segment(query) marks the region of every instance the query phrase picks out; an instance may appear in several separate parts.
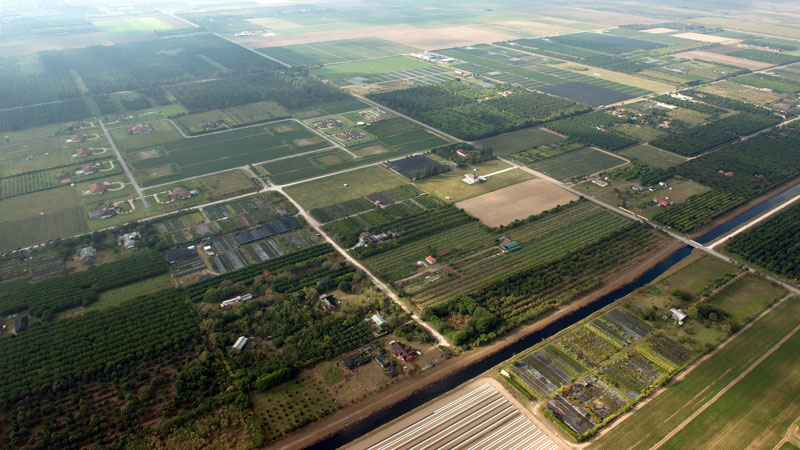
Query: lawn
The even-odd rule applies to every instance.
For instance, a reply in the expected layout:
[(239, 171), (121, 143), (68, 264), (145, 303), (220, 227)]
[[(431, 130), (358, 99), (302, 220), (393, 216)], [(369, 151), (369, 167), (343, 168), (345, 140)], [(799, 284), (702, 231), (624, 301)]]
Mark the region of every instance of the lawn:
[(169, 273), (160, 275), (101, 293), (98, 300), (87, 307), (77, 307), (59, 314), (57, 318), (70, 318), (78, 316), (90, 311), (97, 311), (119, 306), (124, 303), (140, 296), (150, 294), (173, 286)]
[(666, 169), (674, 166), (686, 161), (685, 157), (669, 152), (645, 144), (637, 146), (631, 147), (622, 150), (617, 153), (630, 159), (637, 159), (656, 168)]
[(446, 173), (423, 179), (414, 184), (426, 191), (433, 193), (449, 202), (457, 202), (491, 192), (535, 177), (519, 169), (513, 169), (490, 177), (484, 182), (472, 185), (468, 185), (463, 182), (464, 176), (469, 173), (475, 173), (479, 175), (484, 175), (510, 168), (507, 164), (497, 160), (476, 164), (467, 168), (454, 170)]
[(204, 174), (320, 149), (329, 144), (294, 122), (285, 121), (263, 126), (256, 126), (192, 138), (175, 140), (151, 147), (140, 147), (127, 152), (125, 156), (143, 186), (153, 185)]
[(519, 151), (534, 148), (543, 145), (549, 145), (554, 144), (565, 139), (556, 134), (540, 128), (531, 128), (504, 134), (476, 142), (483, 147), (488, 148), (492, 148), (493, 152), (498, 155), (507, 155)]
[(748, 275), (738, 280), (712, 299), (711, 303), (734, 317), (738, 323), (743, 324), (749, 321), (768, 306), (785, 295), (786, 290), (767, 281), (752, 275)]
[(372, 166), (365, 168), (291, 186), (286, 188), (285, 192), (308, 210), (333, 204), (359, 197), (372, 193), (393, 188), (408, 182), (405, 178), (380, 166)]
[(196, 189), (199, 193), (190, 199), (173, 203), (178, 205), (182, 208), (188, 205), (215, 201), (229, 197), (242, 194), (259, 188), (260, 186), (248, 173), (242, 170), (232, 170), (226, 172), (215, 174), (178, 183), (175, 183), (146, 190), (144, 194), (148, 195), (166, 191), (178, 186), (184, 186), (190, 189)]
[[(120, 151), (147, 146), (151, 146), (174, 140), (180, 139), (181, 135), (169, 122), (165, 120), (149, 122), (139, 122), (134, 119), (122, 125), (116, 124), (107, 126), (112, 138)], [(132, 134), (128, 132), (132, 127), (140, 124), (147, 124), (151, 126), (153, 130), (147, 134)]]
[[(599, 438), (592, 444), (595, 449), (649, 449), (732, 381), (797, 326), (800, 316), (800, 299), (795, 299), (783, 303), (733, 340), (678, 383), (671, 386)], [(738, 383), (709, 408), (690, 423), (687, 432), (680, 432), (668, 446), (672, 448), (709, 448), (709, 443), (715, 442), (714, 448), (743, 448), (754, 441), (760, 435), (764, 437), (763, 448), (772, 448), (777, 442), (774, 436), (783, 434), (791, 422), (797, 419), (798, 411), (789, 410), (798, 406), (797, 395), (800, 391), (800, 374), (794, 357), (800, 349), (800, 335), (796, 335), (776, 352)]]
[(367, 38), (360, 38), (333, 40), (329, 41), (274, 47), (259, 48), (258, 51), (293, 66), (311, 66), (352, 61), (371, 58), (376, 58), (408, 53), (418, 51), (415, 48), (377, 38), (371, 37)]
[(430, 66), (429, 64), (419, 60), (404, 56), (395, 56), (391, 57), (374, 59), (364, 61), (332, 65), (324, 67), (320, 69), (314, 70), (314, 74), (333, 81), (338, 81), (360, 76), (385, 73), (403, 70), (421, 68)]
[(626, 161), (620, 158), (589, 147), (573, 151), (551, 158), (534, 163), (530, 167), (547, 175), (563, 181), (569, 181), (572, 179), (590, 175), (599, 172), (624, 164)]

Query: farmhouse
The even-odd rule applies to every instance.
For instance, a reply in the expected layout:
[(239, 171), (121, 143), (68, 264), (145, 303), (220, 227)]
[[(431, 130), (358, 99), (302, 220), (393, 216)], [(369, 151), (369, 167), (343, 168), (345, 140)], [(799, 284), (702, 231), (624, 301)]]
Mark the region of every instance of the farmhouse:
[(21, 332), (26, 331), (29, 327), (29, 320), (28, 316), (24, 316), (15, 319), (14, 328), (14, 333), (17, 334)]
[(118, 238), (118, 245), (122, 245), (125, 249), (129, 249), (135, 247), (136, 240), (141, 238), (140, 233), (136, 232), (132, 232), (124, 234)]
[(591, 181), (592, 183), (601, 187), (607, 187), (609, 184), (610, 183), (606, 181), (598, 178), (592, 178)]
[(237, 340), (232, 347), (236, 349), (241, 351), (244, 347), (246, 344), (248, 340), (248, 338), (244, 336), (240, 336)]
[(91, 183), (89, 188), (89, 192), (91, 195), (95, 195), (104, 193), (107, 189), (107, 185), (103, 182), (99, 182), (101, 183)]
[(668, 198), (661, 198), (656, 196), (652, 200), (656, 203), (661, 207), (666, 207), (671, 205), (672, 204), (669, 200)]
[(430, 255), (425, 258), (425, 260), (427, 263), (432, 265), (436, 263), (437, 261), (437, 260), (434, 256)]
[(92, 155), (93, 151), (93, 149), (89, 148), (79, 148), (76, 152), (76, 156), (79, 157), (86, 157)]
[(80, 133), (82, 134), (73, 134), (69, 140), (73, 143), (81, 142), (85, 141), (88, 137), (88, 135), (86, 134)]
[(458, 156), (465, 157), (469, 156), (470, 154), (471, 153), (467, 150), (462, 149), (458, 149), (456, 152)]
[(469, 185), (471, 185), (485, 181), (486, 181), (486, 177), (480, 176), (476, 174), (466, 174), (464, 177), (463, 182)]
[(217, 120), (215, 121), (203, 122), (202, 126), (205, 131), (208, 131), (227, 126), (223, 120)]
[(90, 164), (86, 164), (82, 165), (81, 171), (83, 175), (87, 175), (95, 173), (101, 169), (101, 165), (96, 163), (92, 163)]
[(390, 345), (392, 352), (397, 359), (404, 361), (408, 361), (414, 359), (418, 354), (410, 348), (404, 344), (400, 342), (396, 341), (391, 341)]
[(224, 301), (220, 303), (220, 308), (224, 308), (229, 307), (241, 302), (245, 302), (253, 298), (252, 292), (244, 295), (240, 295), (230, 299)]
[(332, 295), (326, 294), (319, 296), (322, 309), (328, 311), (333, 311), (336, 307), (336, 299)]
[(79, 249), (77, 255), (80, 261), (83, 262), (87, 261), (96, 257), (96, 251), (93, 247), (90, 246)]
[(147, 124), (140, 124), (133, 126), (130, 130), (130, 134), (148, 134), (153, 131), (153, 129), (151, 125)]
[(181, 200), (187, 199), (193, 196), (196, 191), (191, 191), (183, 186), (179, 186), (172, 189), (169, 193), (172, 200), (180, 199)]
[(115, 206), (111, 203), (99, 205), (95, 210), (89, 211), (88, 215), (89, 219), (101, 219), (111, 217), (120, 212), (119, 208)]

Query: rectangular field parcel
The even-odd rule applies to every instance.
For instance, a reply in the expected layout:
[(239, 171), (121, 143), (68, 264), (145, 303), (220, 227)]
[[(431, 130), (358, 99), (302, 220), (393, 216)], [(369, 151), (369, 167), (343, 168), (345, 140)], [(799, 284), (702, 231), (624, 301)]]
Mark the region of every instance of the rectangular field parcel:
[(328, 144), (296, 123), (288, 121), (256, 126), (193, 138), (171, 141), (151, 146), (135, 148), (128, 151), (125, 156), (141, 182), (146, 186), (228, 169), (248, 164), (294, 155), (324, 148)]

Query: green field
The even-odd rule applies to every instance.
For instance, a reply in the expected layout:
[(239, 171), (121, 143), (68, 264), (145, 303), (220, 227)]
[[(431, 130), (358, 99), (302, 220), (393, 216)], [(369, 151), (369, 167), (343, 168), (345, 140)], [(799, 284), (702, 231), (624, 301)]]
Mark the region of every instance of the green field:
[(429, 64), (419, 60), (404, 56), (389, 57), (349, 63), (338, 64), (324, 67), (320, 69), (314, 70), (314, 74), (333, 81), (337, 81), (357, 77), (418, 68), (429, 67)]
[(125, 156), (140, 182), (145, 186), (168, 182), (178, 179), (196, 176), (254, 163), (324, 148), (328, 143), (296, 123), (286, 121), (263, 126), (256, 126), (193, 138), (176, 140), (153, 146), (140, 147), (127, 151)]
[(735, 282), (711, 300), (711, 304), (718, 307), (735, 318), (739, 324), (743, 324), (749, 321), (775, 301), (787, 294), (785, 289), (753, 275), (748, 275)]
[(569, 181), (574, 178), (578, 178), (600, 172), (625, 163), (625, 160), (594, 149), (587, 146), (586, 148), (580, 149), (534, 163), (530, 167), (547, 175), (558, 179), (562, 181)]
[(321, 179), (298, 184), (285, 188), (285, 192), (308, 210), (325, 206), (363, 196), (375, 192), (389, 189), (408, 183), (405, 178), (380, 166), (373, 166), (336, 175)]
[(539, 128), (531, 128), (497, 136), (476, 142), (486, 148), (491, 148), (496, 155), (507, 155), (518, 151), (530, 149), (542, 145), (552, 145), (565, 139), (553, 133)]
[(91, 311), (97, 311), (119, 306), (124, 303), (143, 295), (151, 294), (156, 292), (173, 286), (170, 274), (163, 274), (101, 293), (98, 300), (87, 307), (79, 307), (65, 311), (57, 316), (59, 318), (71, 318), (85, 313)]
[(184, 129), (187, 134), (200, 134), (209, 131), (218, 131), (226, 128), (222, 127), (212, 130), (206, 130), (203, 126), (204, 122), (223, 121), (226, 127), (231, 128), (269, 121), (278, 118), (284, 118), (289, 116), (289, 112), (279, 104), (273, 101), (268, 101), (264, 102), (259, 102), (243, 106), (228, 108), (220, 110), (215, 110), (180, 116), (174, 120)]
[(258, 48), (259, 52), (266, 54), (292, 66), (312, 66), (384, 57), (408, 53), (418, 51), (415, 48), (377, 38), (355, 38), (275, 47)]
[[(800, 376), (795, 356), (800, 349), (800, 334), (796, 334), (759, 365), (671, 439), (664, 448), (744, 448), (759, 439), (760, 448), (772, 449), (798, 415), (798, 394), (800, 390)], [(593, 449), (649, 449), (707, 402), (795, 328), (800, 318), (800, 301), (796, 298), (783, 303), (739, 335), (689, 374), (679, 383), (673, 385), (595, 441)]]
[[(163, 120), (148, 122), (141, 122), (133, 120), (123, 125), (109, 125), (108, 128), (112, 138), (120, 151), (143, 147), (156, 145), (175, 140), (180, 139), (181, 135), (168, 121)], [(148, 124), (154, 130), (147, 134), (132, 134), (128, 132), (132, 127), (139, 124)]]
[(637, 159), (653, 167), (665, 169), (675, 166), (687, 160), (686, 158), (679, 155), (652, 147), (646, 144), (627, 148), (617, 152), (623, 156), (630, 159)]
[(462, 181), (467, 173), (473, 173), (484, 175), (510, 168), (507, 164), (497, 160), (493, 160), (468, 167), (463, 169), (459, 169), (417, 181), (415, 184), (424, 190), (433, 193), (449, 202), (458, 202), (506, 187), (535, 177), (522, 170), (515, 169), (491, 176), (484, 182), (472, 185), (467, 185)]

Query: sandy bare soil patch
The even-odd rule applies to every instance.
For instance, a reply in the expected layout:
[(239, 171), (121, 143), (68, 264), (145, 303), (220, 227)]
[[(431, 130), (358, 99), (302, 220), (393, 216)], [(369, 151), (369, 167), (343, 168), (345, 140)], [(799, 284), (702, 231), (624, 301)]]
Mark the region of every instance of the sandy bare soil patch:
[(375, 145), (352, 151), (356, 154), (360, 156), (369, 156), (383, 153), (387, 152), (387, 149), (379, 145)]
[(642, 32), (654, 34), (662, 34), (674, 32), (676, 32), (679, 30), (669, 28), (661, 27), (656, 27), (658, 28), (653, 28), (649, 29), (641, 30)]
[(303, 138), (297, 139), (293, 141), (296, 145), (301, 146), (307, 146), (316, 144), (320, 142), (322, 138), (315, 137), (313, 138)]
[(675, 56), (729, 65), (746, 68), (752, 70), (759, 70), (773, 66), (773, 64), (745, 59), (727, 55), (701, 51), (691, 51), (677, 54)]
[(674, 36), (676, 37), (710, 43), (731, 44), (740, 42), (740, 40), (719, 36), (715, 36), (704, 34), (692, 32), (684, 32), (686, 33), (675, 34)]
[(282, 36), (266, 37), (255, 37), (243, 39), (236, 41), (252, 48), (256, 48), (320, 42), (332, 40), (356, 38), (377, 36), (389, 33), (419, 33), (421, 30), (417, 28), (405, 25), (394, 25), (390, 26), (379, 26), (325, 31), (295, 34)]
[(136, 156), (137, 160), (142, 160), (154, 158), (160, 156), (158, 150), (152, 149), (151, 150), (147, 150), (136, 153)]
[(542, 179), (533, 179), (457, 203), (456, 205), (488, 226), (495, 227), (508, 224), (518, 219), (523, 219), (577, 199), (576, 196)]
[(510, 21), (500, 22), (493, 24), (487, 24), (484, 28), (496, 31), (501, 33), (512, 34), (518, 36), (532, 37), (547, 36), (573, 32), (576, 30), (567, 26), (539, 22), (526, 20)]

